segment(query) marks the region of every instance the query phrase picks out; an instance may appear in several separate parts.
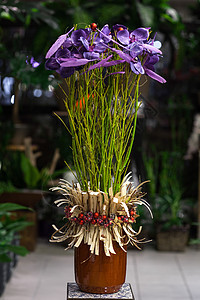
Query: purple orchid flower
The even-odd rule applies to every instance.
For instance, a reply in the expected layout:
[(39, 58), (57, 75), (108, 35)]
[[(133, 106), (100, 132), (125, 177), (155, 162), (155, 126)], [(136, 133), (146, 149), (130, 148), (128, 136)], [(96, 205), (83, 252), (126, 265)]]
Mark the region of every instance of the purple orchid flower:
[(128, 30), (127, 29), (123, 29), (125, 30), (118, 31), (117, 35), (117, 39), (120, 40), (118, 41), (124, 45), (129, 45), (130, 41), (130, 35)]
[(131, 41), (147, 41), (147, 40), (149, 37), (149, 29), (151, 28), (139, 28), (131, 32), (130, 37)]
[(37, 68), (41, 63), (36, 61), (33, 56), (32, 58), (31, 56), (30, 61), (28, 56), (27, 55), (26, 64), (30, 65), (34, 68)]
[(71, 56), (71, 52), (66, 48), (59, 48), (54, 54), (54, 55), (49, 58), (46, 62), (45, 67), (50, 70), (55, 70), (57, 71), (60, 67), (61, 61), (64, 59), (69, 59)]
[(47, 58), (47, 59), (51, 57), (59, 48), (66, 40), (67, 36), (73, 31), (74, 27), (69, 31), (69, 32), (60, 36), (59, 37), (51, 47), (48, 51), (45, 58)]
[(127, 29), (127, 27), (123, 25), (119, 24), (115, 24), (113, 27), (114, 32), (121, 30), (121, 27), (123, 29)]
[(94, 51), (99, 53), (103, 53), (106, 49), (106, 45), (112, 40), (112, 37), (110, 29), (108, 25), (106, 25), (100, 30), (102, 31), (98, 30), (95, 33), (93, 41), (93, 46), (92, 46)]
[(146, 60), (144, 66), (145, 73), (150, 77), (160, 82), (161, 83), (165, 83), (166, 81), (165, 79), (156, 73), (155, 74), (155, 70), (154, 65), (159, 61), (159, 57), (156, 55), (149, 55)]
[(111, 37), (111, 32), (109, 27), (107, 24), (101, 29), (100, 34), (100, 39), (102, 39), (104, 43), (109, 43), (112, 36)]
[(72, 42), (75, 47), (77, 47), (82, 46), (82, 42), (83, 38), (85, 40), (87, 40), (88, 37), (90, 32), (90, 29), (80, 29), (73, 31), (71, 35)]
[(118, 41), (124, 45), (128, 45), (134, 42), (138, 42), (142, 43), (148, 39), (149, 35), (149, 29), (145, 28), (138, 28), (130, 33), (127, 29), (122, 30), (118, 31), (117, 36)]
[[(120, 64), (128, 63), (130, 65), (130, 69), (136, 74), (146, 74), (156, 80), (163, 83), (165, 79), (155, 73), (154, 65), (158, 62), (159, 58), (162, 53), (158, 48), (154, 46), (155, 35), (153, 39), (149, 39), (149, 34), (150, 28), (138, 28), (132, 31), (129, 31), (126, 26), (118, 24), (114, 25), (113, 28), (114, 33), (112, 35), (108, 25), (107, 24), (100, 30), (95, 27), (95, 31), (90, 28), (73, 30), (75, 29), (73, 28), (67, 33), (60, 36), (48, 51), (46, 56), (47, 60), (45, 65), (47, 69), (56, 71), (63, 77), (69, 77), (77, 70), (79, 70), (89, 63), (92, 63), (85, 72), (90, 71), (96, 68), (106, 67), (111, 67)], [(124, 74), (123, 68), (121, 71), (110, 73), (113, 74)], [(120, 59), (113, 58), (113, 52), (118, 55)], [(93, 63), (94, 61), (99, 61), (95, 63)]]

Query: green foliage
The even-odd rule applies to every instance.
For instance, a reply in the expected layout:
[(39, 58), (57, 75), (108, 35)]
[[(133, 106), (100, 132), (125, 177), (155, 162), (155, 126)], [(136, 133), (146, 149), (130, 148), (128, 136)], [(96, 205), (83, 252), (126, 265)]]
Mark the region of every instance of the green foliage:
[(0, 175), (0, 180), (1, 184), (0, 191), (1, 193), (5, 192), (14, 191), (21, 188), (38, 189), (48, 190), (48, 184), (49, 180), (57, 178), (60, 175), (65, 171), (64, 169), (56, 170), (53, 174), (49, 175), (47, 168), (39, 169), (31, 164), (29, 159), (25, 155), (24, 153), (18, 152), (10, 153), (4, 158), (2, 163), (2, 167)]
[(191, 245), (200, 245), (200, 239), (191, 239), (189, 243)]
[(30, 188), (36, 188), (38, 184), (38, 183), (41, 179), (41, 175), (38, 169), (31, 164), (29, 159), (23, 154), (21, 154), (21, 169), (24, 176), (24, 179), (27, 187)]
[(26, 62), (27, 60), (27, 55), (23, 53), (17, 52), (10, 59), (9, 61), (10, 65), (10, 71), (9, 71), (12, 75), (14, 77), (20, 81), (18, 82), (24, 83), (28, 86), (33, 86), (40, 87), (43, 89), (47, 89), (49, 84), (54, 85), (56, 83), (53, 78), (49, 77), (50, 73), (45, 70), (44, 63), (41, 63), (37, 68), (33, 68), (31, 65)]
[(145, 161), (144, 159), (148, 179), (150, 179), (150, 185), (152, 185), (149, 195), (153, 213), (154, 217), (154, 222), (156, 223), (160, 222), (164, 224), (164, 229), (167, 229), (173, 226), (178, 226), (182, 225), (185, 221), (185, 216), (183, 212), (184, 204), (190, 205), (189, 200), (183, 199), (184, 191), (182, 177), (183, 179), (183, 161), (181, 153), (165, 151), (158, 153), (154, 153), (155, 159), (146, 157)]
[(28, 226), (32, 225), (32, 223), (23, 220), (15, 217), (13, 219), (13, 211), (28, 209), (25, 207), (17, 204), (11, 203), (0, 203), (0, 262), (9, 262), (10, 260), (10, 256), (9, 258), (8, 252), (12, 252), (22, 256), (26, 255), (28, 252), (26, 248), (21, 246), (17, 246), (12, 244), (16, 234), (17, 233), (22, 230)]
[[(42, 56), (44, 56), (45, 51), (42, 53), (41, 49), (45, 49), (45, 46), (48, 47), (48, 38), (44, 39), (34, 40), (41, 28), (47, 32), (51, 35), (51, 31), (56, 32), (60, 29), (53, 15), (54, 11), (50, 9), (42, 2), (32, 2), (8, 0), (4, 0), (0, 5), (0, 56), (3, 62), (1, 70), (1, 76), (12, 76), (19, 82), (25, 83), (28, 86), (35, 86), (46, 90), (50, 83), (49, 80), (49, 73), (46, 71), (42, 62)], [(30, 57), (34, 56), (34, 58), (39, 57), (39, 61), (41, 64), (37, 69), (26, 63), (28, 55)], [(37, 52), (34, 45), (38, 45), (38, 52)]]
[(154, 27), (154, 26), (155, 11), (153, 7), (149, 5), (145, 5), (139, 2), (137, 2), (137, 7), (143, 26), (150, 27)]
[(0, 217), (1, 217), (6, 213), (8, 213), (9, 216), (9, 212), (19, 210), (25, 210), (29, 209), (30, 211), (30, 209), (24, 206), (18, 204), (12, 203), (0, 203)]
[(13, 192), (17, 191), (17, 190), (11, 182), (9, 180), (8, 182), (0, 181), (0, 194), (4, 192)]
[(53, 16), (53, 11), (49, 10), (42, 2), (23, 1), (7, 0), (3, 0), (1, 4), (0, 5), (0, 18), (8, 20), (12, 22), (20, 21), (20, 22), (26, 26), (29, 26), (32, 21), (37, 22), (35, 23), (41, 22), (45, 22), (49, 26), (54, 29), (58, 29), (58, 26), (56, 21)]

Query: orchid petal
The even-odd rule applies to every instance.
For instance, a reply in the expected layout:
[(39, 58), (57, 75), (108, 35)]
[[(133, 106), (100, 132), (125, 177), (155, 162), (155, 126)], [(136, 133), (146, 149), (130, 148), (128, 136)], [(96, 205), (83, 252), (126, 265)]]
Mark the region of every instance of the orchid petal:
[(157, 48), (149, 44), (143, 44), (142, 47), (146, 50), (148, 50), (152, 52), (162, 54), (162, 52)]
[(85, 59), (81, 59), (72, 58), (68, 59), (62, 59), (63, 62), (60, 63), (61, 67), (75, 67), (87, 64), (90, 60)]
[(49, 70), (57, 70), (60, 66), (56, 59), (53, 57), (52, 57), (48, 59), (47, 60), (45, 64), (45, 68)]
[(95, 60), (99, 59), (99, 53), (91, 52), (84, 52), (83, 55), (84, 58), (90, 60)]
[(64, 34), (60, 36), (59, 37), (51, 47), (48, 51), (45, 58), (50, 58), (58, 49), (64, 42), (66, 39), (67, 34)]
[(149, 55), (146, 61), (145, 62), (145, 66), (148, 67), (151, 65), (153, 66), (155, 64), (159, 61), (159, 56), (157, 55)]
[(144, 68), (145, 72), (147, 75), (155, 80), (156, 80), (161, 83), (166, 83), (166, 80), (164, 78), (157, 74), (153, 71), (145, 67)]
[(120, 42), (125, 45), (128, 45), (129, 43), (130, 38), (129, 37), (129, 31), (125, 29), (123, 30), (122, 30), (117, 33), (117, 37)]
[(69, 32), (58, 37), (58, 38), (55, 42), (50, 48), (47, 53), (45, 58), (50, 58), (58, 49), (61, 45), (65, 42), (66, 38), (69, 34), (74, 28), (74, 26)]
[(71, 52), (66, 48), (59, 48), (55, 54), (55, 57), (58, 58), (69, 58), (71, 56)]
[(103, 38), (106, 43), (107, 43), (109, 42), (111, 38), (111, 36), (110, 32), (111, 34), (109, 26), (107, 24), (105, 25), (104, 26), (101, 30), (100, 33), (100, 37), (102, 40)]
[(127, 27), (123, 25), (119, 24), (117, 24), (113, 26), (113, 30), (116, 31), (118, 31), (119, 28), (127, 29)]
[(124, 60), (112, 60), (114, 61), (105, 62), (103, 66), (106, 67), (112, 66), (123, 63), (126, 61)]
[(144, 74), (145, 72), (143, 67), (142, 66), (140, 61), (139, 61), (135, 63), (132, 62), (130, 63), (131, 69), (134, 73), (138, 75), (139, 74)]
[(99, 62), (89, 67), (88, 71), (89, 69), (89, 71), (94, 69), (97, 68), (103, 67), (106, 62), (113, 56), (111, 55), (107, 57), (108, 58), (103, 59)]
[(101, 53), (105, 51), (106, 47), (104, 43), (103, 44), (103, 40), (102, 42), (96, 43), (94, 49), (92, 49), (96, 52)]
[(74, 31), (73, 31), (71, 35), (71, 37), (72, 41), (75, 46), (81, 46), (82, 43), (80, 39), (82, 38), (80, 37), (86, 38), (87, 36), (86, 31), (83, 29), (79, 29)]
[(149, 30), (145, 28), (139, 28), (135, 29), (133, 32), (132, 30), (130, 37), (131, 35), (131, 39), (134, 35), (134, 39), (138, 41), (138, 40), (142, 40), (143, 41), (148, 39), (149, 35)]
[(137, 43), (133, 42), (135, 43), (133, 43), (129, 46), (130, 50), (130, 54), (132, 58), (134, 58), (139, 55), (140, 55), (143, 50), (143, 47)]
[(70, 48), (72, 46), (72, 42), (71, 38), (67, 38), (62, 45), (63, 48)]
[(120, 50), (114, 49), (116, 48), (110, 48), (115, 52), (124, 60), (129, 63), (132, 61), (132, 57), (128, 54), (127, 54)]
[(87, 51), (89, 51), (89, 44), (87, 40), (83, 37), (81, 35), (80, 40)]
[[(108, 41), (111, 41), (121, 47), (125, 49), (127, 48), (125, 47), (110, 37), (110, 40)], [(105, 37), (107, 38), (107, 37), (104, 33), (97, 29), (97, 31)]]

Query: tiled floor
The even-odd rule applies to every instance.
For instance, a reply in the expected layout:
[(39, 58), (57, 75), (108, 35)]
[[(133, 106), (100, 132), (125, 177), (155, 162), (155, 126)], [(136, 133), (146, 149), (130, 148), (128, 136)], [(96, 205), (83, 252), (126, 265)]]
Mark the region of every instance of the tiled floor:
[[(127, 275), (127, 282), (131, 283), (136, 300), (200, 300), (200, 251), (193, 248), (189, 248), (183, 253), (158, 252), (150, 246), (146, 246), (143, 251), (131, 250), (128, 251)], [(66, 300), (66, 282), (74, 282), (73, 265), (73, 250), (64, 251), (63, 247), (57, 245), (40, 242), (37, 247), (36, 251), (23, 258), (20, 259), (9, 283), (7, 284), (6, 289), (1, 299), (4, 300)]]

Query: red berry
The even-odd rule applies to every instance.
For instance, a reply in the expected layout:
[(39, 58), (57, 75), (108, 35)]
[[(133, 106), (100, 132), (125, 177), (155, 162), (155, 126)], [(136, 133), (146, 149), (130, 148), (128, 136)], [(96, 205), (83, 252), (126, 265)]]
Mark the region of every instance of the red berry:
[(118, 216), (118, 219), (121, 220), (121, 216)]
[(94, 31), (95, 31), (97, 27), (97, 24), (96, 23), (92, 23), (90, 26), (93, 32)]
[(79, 216), (80, 219), (82, 219), (84, 215), (83, 213), (80, 213)]
[(97, 212), (95, 213), (94, 214), (94, 218), (98, 218), (99, 217), (99, 213)]
[(80, 225), (83, 225), (84, 223), (83, 219), (82, 221), (81, 219), (79, 222)]
[(132, 209), (130, 212), (131, 217), (132, 216), (134, 215), (134, 211)]
[(93, 225), (96, 224), (96, 220), (93, 219), (91, 222)]
[(131, 221), (134, 221), (134, 217), (131, 217)]
[(106, 220), (107, 218), (106, 214), (105, 216), (104, 214), (102, 217), (103, 220)]

